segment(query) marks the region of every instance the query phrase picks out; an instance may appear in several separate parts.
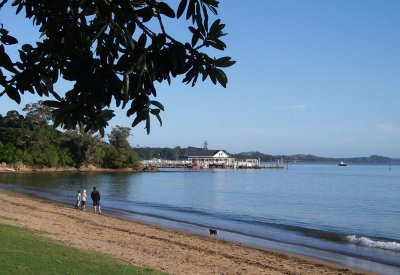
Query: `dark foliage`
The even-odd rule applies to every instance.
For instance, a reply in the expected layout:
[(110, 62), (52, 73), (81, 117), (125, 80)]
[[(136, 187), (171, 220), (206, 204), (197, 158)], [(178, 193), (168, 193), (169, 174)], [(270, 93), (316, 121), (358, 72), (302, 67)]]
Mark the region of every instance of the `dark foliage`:
[[(160, 112), (164, 110), (163, 104), (150, 98), (157, 96), (154, 82), (171, 82), (171, 78), (182, 75), (184, 83), (195, 85), (199, 77), (204, 81), (209, 77), (214, 84), (227, 85), (227, 78), (222, 68), (229, 67), (235, 63), (230, 57), (212, 58), (203, 51), (207, 46), (222, 51), (227, 47), (222, 40), (224, 24), (218, 19), (209, 24), (211, 14), (216, 15), (219, 3), (215, 0), (181, 0), (176, 12), (165, 2), (150, 0), (67, 0), (50, 1), (16, 0), (11, 2), (17, 13), (24, 12), (26, 17), (39, 27), (43, 39), (34, 45), (23, 44), (19, 51), (19, 60), (12, 61), (5, 48), (19, 42), (0, 24), (0, 85), (3, 89), (0, 93), (19, 103), (24, 92), (36, 93), (40, 96), (53, 96), (54, 100), (45, 101), (44, 104), (51, 107), (55, 126), (59, 125), (66, 129), (74, 129), (83, 124), (85, 132), (94, 131), (104, 135), (104, 129), (115, 113), (109, 107), (114, 100), (118, 107), (126, 108), (128, 117), (135, 115), (132, 128), (144, 120), (148, 134), (150, 129), (150, 114), (155, 115), (161, 124)], [(166, 31), (163, 19), (178, 20), (181, 16), (181, 21), (189, 23), (190, 40), (186, 42), (178, 41)], [(62, 96), (52, 88), (60, 77), (74, 83), (73, 88)], [(0, 10), (9, 0), (3, 0), (0, 4)]]
[[(110, 136), (110, 140), (115, 139), (114, 136), (118, 136), (120, 144), (125, 145), (117, 147), (111, 144), (106, 144), (100, 137), (74, 130), (63, 132), (56, 130), (52, 125), (47, 124), (52, 121), (47, 120), (50, 109), (49, 108), (40, 104), (27, 105), (24, 109), (28, 113), (24, 116), (15, 111), (9, 111), (6, 116), (0, 116), (0, 162), (5, 162), (9, 164), (21, 163), (32, 166), (44, 167), (71, 166), (78, 167), (84, 165), (93, 165), (97, 167), (108, 168), (121, 168), (134, 167), (139, 164), (139, 157), (134, 153), (127, 140), (130, 134), (129, 130), (122, 127), (114, 128)], [(123, 136), (120, 132), (122, 128)]]
[(184, 155), (185, 149), (178, 146), (179, 147), (171, 148), (155, 148), (147, 147), (141, 148), (139, 147), (135, 148), (135, 151), (141, 159), (145, 159), (148, 160), (153, 158), (171, 160), (179, 160)]

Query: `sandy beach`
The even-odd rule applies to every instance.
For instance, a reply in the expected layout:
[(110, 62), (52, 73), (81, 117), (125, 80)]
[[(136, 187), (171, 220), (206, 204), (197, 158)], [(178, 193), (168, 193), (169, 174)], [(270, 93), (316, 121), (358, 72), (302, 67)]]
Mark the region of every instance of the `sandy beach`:
[(87, 212), (75, 209), (71, 207), (51, 202), (38, 198), (32, 198), (24, 194), (1, 190), (0, 195), (0, 223), (18, 226), (48, 232), (48, 237), (74, 247), (98, 251), (136, 265), (158, 269), (173, 274), (367, 274), (369, 273), (321, 261), (274, 251), (268, 251), (222, 241), (215, 238), (199, 236), (114, 217), (92, 213), (90, 206)]

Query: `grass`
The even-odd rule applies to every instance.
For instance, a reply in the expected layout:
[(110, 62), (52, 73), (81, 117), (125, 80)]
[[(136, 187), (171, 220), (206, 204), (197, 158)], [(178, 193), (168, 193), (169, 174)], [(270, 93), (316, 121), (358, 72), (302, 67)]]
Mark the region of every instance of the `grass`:
[(70, 247), (48, 239), (42, 236), (43, 232), (30, 230), (12, 226), (0, 224), (0, 274), (166, 274), (161, 272), (146, 268), (142, 268), (131, 265), (105, 255), (98, 253)]
[(16, 221), (17, 219), (7, 217), (3, 216), (0, 216), (0, 219), (12, 221)]

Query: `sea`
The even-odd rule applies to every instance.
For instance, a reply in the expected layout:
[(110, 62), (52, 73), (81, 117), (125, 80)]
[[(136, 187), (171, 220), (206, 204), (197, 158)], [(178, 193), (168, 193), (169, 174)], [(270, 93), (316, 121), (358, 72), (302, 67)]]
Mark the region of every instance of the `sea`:
[(75, 195), (78, 189), (86, 189), (89, 195), (94, 185), (100, 191), (102, 208), (105, 215), (112, 215), (206, 236), (210, 227), (218, 230), (218, 238), (263, 249), (271, 249), (321, 259), (351, 267), (384, 274), (400, 274), (400, 165), (350, 164), (344, 168), (335, 164), (291, 164), (285, 169), (206, 169), (202, 170), (182, 169), (163, 169), (159, 172), (127, 173), (0, 173), (0, 189), (21, 191), (73, 206)]

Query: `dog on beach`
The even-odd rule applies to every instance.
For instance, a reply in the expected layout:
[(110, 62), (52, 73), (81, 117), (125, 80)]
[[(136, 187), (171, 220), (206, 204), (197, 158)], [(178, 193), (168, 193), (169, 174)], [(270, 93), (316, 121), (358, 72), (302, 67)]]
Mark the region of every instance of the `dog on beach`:
[(217, 230), (215, 229), (209, 228), (209, 232), (210, 236), (215, 235), (213, 236), (217, 236)]

